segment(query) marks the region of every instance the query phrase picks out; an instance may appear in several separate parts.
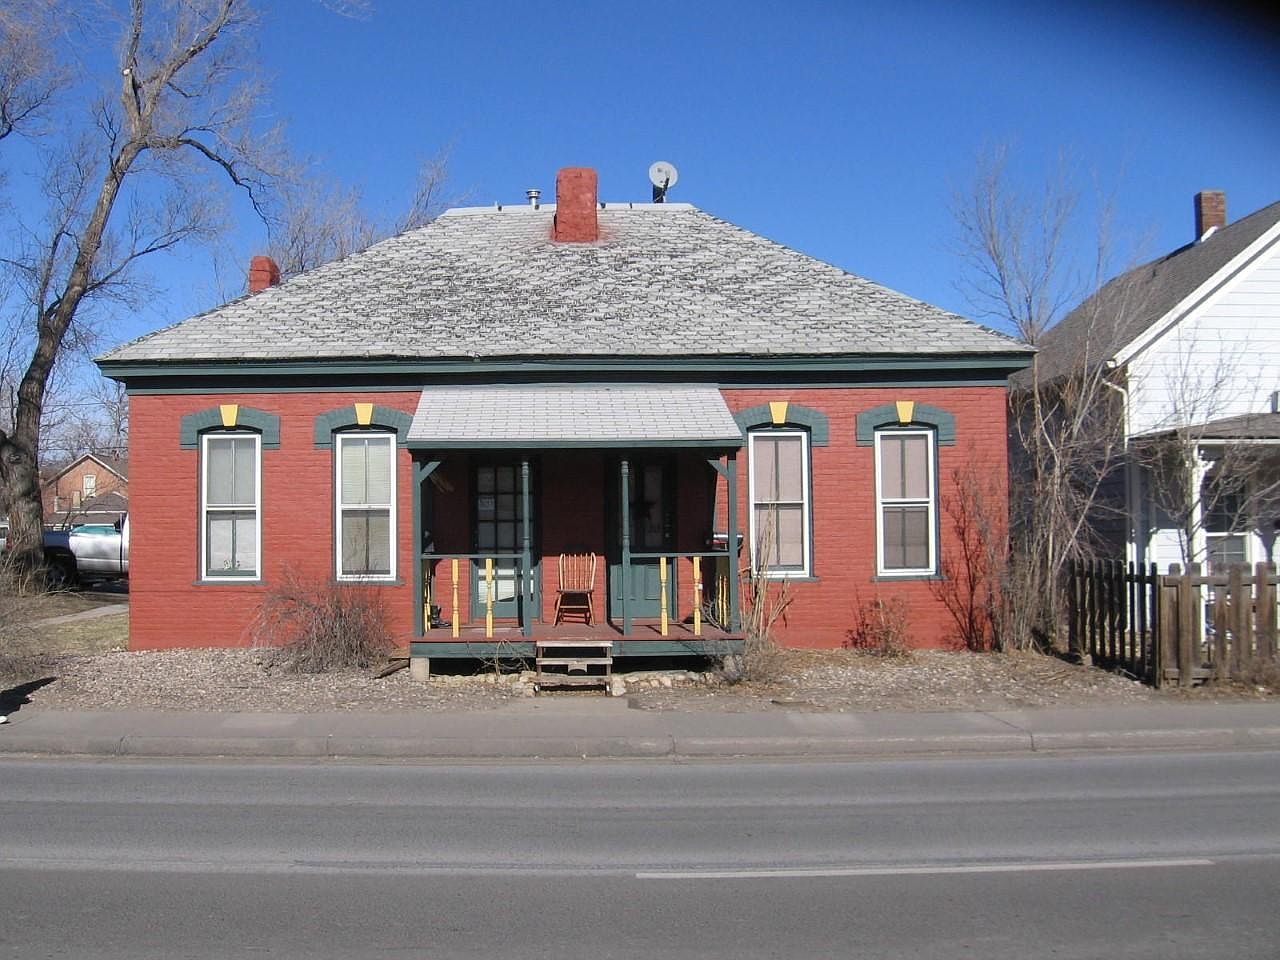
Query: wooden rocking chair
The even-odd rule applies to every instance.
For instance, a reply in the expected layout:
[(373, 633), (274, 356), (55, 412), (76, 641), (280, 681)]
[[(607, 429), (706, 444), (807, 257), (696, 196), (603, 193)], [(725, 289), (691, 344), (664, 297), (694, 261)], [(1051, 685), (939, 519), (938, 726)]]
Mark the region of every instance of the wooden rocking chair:
[(591, 625), (594, 619), (593, 601), (597, 556), (593, 553), (580, 554), (560, 554), (558, 563), (559, 583), (554, 622), (559, 625), (567, 612), (575, 612), (582, 615), (586, 624)]

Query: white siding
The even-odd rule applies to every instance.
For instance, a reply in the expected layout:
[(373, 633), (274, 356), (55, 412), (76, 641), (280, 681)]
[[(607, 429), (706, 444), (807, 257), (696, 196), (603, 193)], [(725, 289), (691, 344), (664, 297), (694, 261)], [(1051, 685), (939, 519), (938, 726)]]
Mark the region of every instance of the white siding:
[(1280, 245), (1276, 246), (1200, 309), (1133, 358), (1129, 363), (1130, 429), (1135, 434), (1246, 413), (1268, 411), (1270, 394), (1280, 388)]

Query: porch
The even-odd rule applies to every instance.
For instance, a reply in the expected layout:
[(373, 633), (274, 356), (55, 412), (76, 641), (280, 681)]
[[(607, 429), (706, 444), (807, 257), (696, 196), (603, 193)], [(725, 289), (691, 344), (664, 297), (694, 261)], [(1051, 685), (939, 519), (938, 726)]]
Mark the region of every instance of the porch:
[[(741, 647), (738, 607), (737, 451), (742, 436), (715, 388), (522, 388), (426, 391), (410, 436), (415, 468), (413, 529), (420, 547), (414, 566), (416, 604), (413, 656), (493, 659), (530, 656), (541, 639), (610, 641), (613, 656), (703, 656), (728, 654)], [(556, 599), (566, 586), (563, 569), (571, 556), (589, 564), (585, 609), (561, 611)], [(478, 422), (502, 431), (486, 436)]]

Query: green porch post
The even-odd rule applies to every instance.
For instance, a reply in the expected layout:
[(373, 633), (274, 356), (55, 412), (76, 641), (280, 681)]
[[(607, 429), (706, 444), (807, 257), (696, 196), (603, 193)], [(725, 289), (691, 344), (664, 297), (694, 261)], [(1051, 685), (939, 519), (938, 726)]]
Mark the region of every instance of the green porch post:
[(620, 463), (621, 496), (620, 501), (621, 527), (621, 576), (620, 595), (623, 624), (623, 637), (631, 633), (631, 620), (628, 602), (631, 583), (631, 560), (629, 498), (629, 461), (624, 458)]
[(414, 623), (415, 635), (420, 637), (425, 635), (424, 601), (425, 581), (423, 570), (423, 544), (422, 540), (423, 508), (423, 490), (426, 479), (440, 466), (441, 461), (437, 460), (428, 462), (414, 461), (414, 489), (412, 501), (412, 518), (413, 542), (417, 545), (413, 555), (414, 564), (413, 575), (415, 604)]
[(533, 612), (529, 609), (533, 592), (531, 560), (530, 473), (529, 461), (527, 457), (521, 459), (522, 542), (522, 558), (520, 584), (521, 596), (519, 608), (523, 635), (531, 638), (533, 631)]
[(730, 452), (727, 457), (727, 542), (729, 553), (729, 625), (731, 633), (741, 630), (741, 619), (739, 607), (739, 590), (737, 520), (736, 452)]

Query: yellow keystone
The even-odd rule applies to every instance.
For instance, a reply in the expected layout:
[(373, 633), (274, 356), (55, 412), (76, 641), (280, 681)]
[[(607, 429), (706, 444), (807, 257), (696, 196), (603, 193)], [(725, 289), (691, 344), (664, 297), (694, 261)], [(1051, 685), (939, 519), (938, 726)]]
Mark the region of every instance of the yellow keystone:
[(238, 418), (238, 404), (222, 404), (219, 406), (222, 424), (223, 428), (233, 428), (237, 426)]
[(915, 402), (908, 400), (900, 400), (895, 402), (899, 424), (907, 424), (913, 421)]
[(371, 425), (372, 421), (373, 407), (373, 403), (358, 403), (354, 403), (357, 424), (363, 427), (367, 427)]
[(777, 426), (787, 423), (788, 401), (770, 401), (769, 405), (772, 424)]

